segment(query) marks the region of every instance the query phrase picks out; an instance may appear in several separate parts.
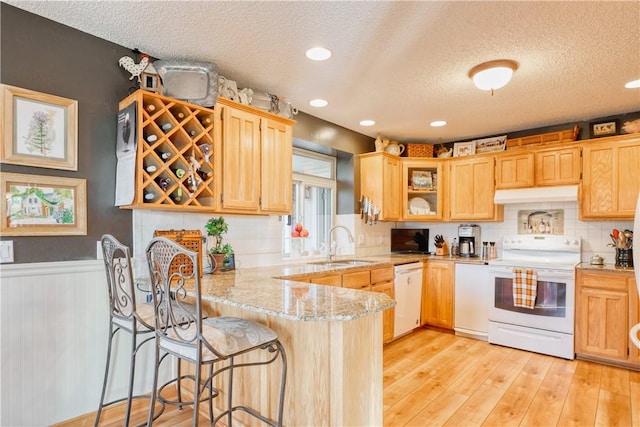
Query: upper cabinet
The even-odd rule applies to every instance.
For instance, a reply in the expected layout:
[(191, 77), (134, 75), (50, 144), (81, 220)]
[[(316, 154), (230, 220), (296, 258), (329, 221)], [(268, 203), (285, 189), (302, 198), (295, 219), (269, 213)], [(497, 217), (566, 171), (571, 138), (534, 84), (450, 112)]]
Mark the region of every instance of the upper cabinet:
[(444, 199), (444, 191), (443, 160), (427, 159), (413, 158), (415, 159), (403, 159), (402, 164), (402, 219), (408, 221), (441, 221), (445, 218)]
[(580, 177), (580, 148), (576, 146), (569, 148), (559, 148), (531, 150), (500, 154), (496, 158), (496, 189), (525, 188), (539, 186), (569, 185), (579, 183)]
[(219, 97), (216, 107), (221, 121), (221, 164), (218, 169), (219, 179), (222, 184), (220, 206), (220, 211), (241, 213), (290, 214), (292, 206), (292, 131), (293, 121), (264, 112), (259, 112), (251, 107)]
[[(137, 143), (132, 147), (126, 147), (118, 163), (118, 185), (125, 189), (129, 184), (125, 178), (130, 175), (136, 184), (131, 204), (121, 207), (189, 211), (212, 211), (216, 208), (217, 192), (213, 176), (219, 160), (214, 154), (216, 129), (215, 118), (215, 111), (210, 109), (140, 90), (121, 101), (119, 106), (120, 110), (136, 105), (132, 110), (136, 115), (130, 128), (137, 136)], [(126, 150), (135, 151), (135, 156), (130, 156), (136, 166), (128, 170), (130, 164), (127, 160)]]
[(455, 221), (483, 221), (502, 220), (503, 210), (502, 205), (495, 205), (493, 201), (495, 190), (495, 156), (480, 155), (473, 157), (453, 159), (448, 162), (449, 168), (449, 173), (448, 177), (449, 187), (448, 199), (449, 203), (449, 212), (448, 219)]
[(402, 207), (400, 185), (401, 175), (401, 161), (399, 157), (383, 152), (360, 154), (360, 170), (361, 196), (367, 197), (370, 202), (380, 210), (378, 219), (384, 221), (397, 221), (401, 219), (401, 209)]
[(638, 170), (640, 163), (640, 134), (627, 135), (605, 138), (583, 145), (583, 175), (581, 192), (582, 196), (580, 214), (581, 219), (633, 219), (637, 198), (640, 191), (640, 174)]
[(119, 104), (121, 110), (135, 102), (138, 140), (135, 162), (135, 195), (131, 204), (123, 207), (135, 208), (178, 209), (182, 211), (230, 212), (249, 214), (288, 214), (292, 210), (292, 126), (296, 122), (219, 97), (214, 110), (141, 90), (128, 97)]

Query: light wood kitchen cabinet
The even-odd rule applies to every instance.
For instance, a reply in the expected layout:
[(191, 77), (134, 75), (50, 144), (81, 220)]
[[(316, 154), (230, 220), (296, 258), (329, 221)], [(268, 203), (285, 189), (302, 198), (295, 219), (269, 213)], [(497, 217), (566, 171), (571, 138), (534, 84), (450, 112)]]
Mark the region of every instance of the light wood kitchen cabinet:
[(542, 186), (567, 185), (578, 184), (580, 181), (581, 169), (581, 151), (579, 147), (572, 147), (572, 148), (541, 150), (535, 152), (535, 186)]
[[(126, 176), (131, 175), (135, 182), (135, 192), (131, 196), (131, 203), (117, 203), (123, 208), (154, 209), (205, 212), (215, 211), (218, 192), (213, 175), (220, 160), (214, 152), (218, 128), (215, 122), (215, 111), (196, 105), (142, 90), (138, 90), (120, 102), (119, 106), (120, 110), (130, 112), (130, 128), (137, 142), (126, 148), (131, 151), (135, 150), (135, 170), (128, 171), (120, 166), (128, 164), (124, 161), (119, 162), (118, 177), (124, 189), (133, 184), (125, 181)], [(194, 164), (199, 165), (194, 170)]]
[(640, 134), (633, 134), (599, 139), (598, 142), (585, 143), (583, 149), (583, 175), (581, 192), (580, 219), (633, 219), (635, 210), (636, 202), (640, 188), (640, 174), (637, 169), (640, 164)]
[(638, 296), (632, 272), (615, 272), (578, 270), (576, 280), (576, 296), (575, 335), (576, 353), (578, 357), (616, 364), (629, 365), (640, 367), (640, 362), (637, 349), (630, 341), (628, 334), (630, 327), (639, 321), (638, 306)]
[(359, 271), (347, 273), (342, 273), (342, 287), (354, 289), (365, 290), (370, 290), (370, 271)]
[(332, 274), (320, 274), (316, 276), (312, 276), (309, 280), (310, 283), (317, 284), (342, 287), (342, 274), (338, 273), (334, 273)]
[(443, 161), (416, 158), (402, 160), (402, 219), (406, 221), (441, 221), (445, 218), (444, 199), (444, 189), (445, 182), (443, 172)]
[(493, 202), (495, 190), (495, 156), (482, 156), (449, 160), (449, 173), (448, 177), (449, 187), (448, 197), (449, 205), (449, 212), (448, 219), (454, 221), (469, 221), (484, 220), (489, 221), (502, 220), (503, 212), (503, 205), (497, 205)]
[(435, 326), (448, 329), (453, 329), (454, 309), (454, 263), (446, 261), (436, 261), (430, 260), (426, 262), (423, 283), (421, 314), (421, 324)]
[(277, 213), (288, 214), (291, 210), (292, 172), (292, 131), (293, 121), (264, 112), (259, 111), (251, 107), (221, 98), (215, 104), (222, 124), (220, 138), (221, 164), (217, 170), (217, 180), (222, 183), (220, 209), (225, 212), (252, 213)]
[(535, 157), (533, 152), (522, 152), (514, 154), (508, 154), (498, 155), (496, 159), (496, 189), (524, 188), (534, 186), (534, 159)]
[(496, 156), (496, 189), (525, 188), (544, 186), (552, 186), (578, 184), (580, 180), (581, 166), (580, 147), (562, 148), (558, 147), (523, 151), (507, 154), (500, 154)]
[(360, 155), (361, 185), (361, 196), (367, 197), (372, 204), (376, 206), (380, 210), (378, 219), (382, 221), (396, 221), (400, 219), (402, 206), (401, 199), (401, 161), (399, 157), (383, 152), (375, 152)]
[[(392, 266), (382, 268), (372, 269), (370, 273), (371, 283), (371, 291), (384, 293), (391, 298), (395, 299), (394, 292), (394, 271)], [(395, 308), (391, 308), (383, 312), (383, 343), (390, 342), (393, 338), (394, 332), (394, 320)]]

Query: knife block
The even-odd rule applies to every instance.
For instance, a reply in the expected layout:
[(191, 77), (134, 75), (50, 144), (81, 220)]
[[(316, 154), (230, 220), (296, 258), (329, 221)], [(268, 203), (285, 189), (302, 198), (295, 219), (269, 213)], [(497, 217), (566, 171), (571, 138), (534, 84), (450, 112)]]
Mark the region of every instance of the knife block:
[(436, 247), (436, 252), (435, 254), (439, 256), (444, 256), (449, 254), (449, 250), (446, 242), (444, 242), (441, 247)]

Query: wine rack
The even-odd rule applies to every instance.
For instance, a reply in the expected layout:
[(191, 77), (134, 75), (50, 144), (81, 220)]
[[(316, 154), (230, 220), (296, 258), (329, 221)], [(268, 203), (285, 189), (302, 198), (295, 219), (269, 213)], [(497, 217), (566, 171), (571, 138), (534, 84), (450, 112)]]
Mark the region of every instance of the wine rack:
[(133, 102), (137, 102), (137, 141), (135, 183), (135, 197), (133, 203), (125, 208), (176, 209), (187, 211), (214, 211), (216, 207), (216, 187), (214, 183), (214, 154), (215, 134), (218, 121), (214, 110), (191, 104), (142, 90), (139, 90), (120, 102), (121, 110)]

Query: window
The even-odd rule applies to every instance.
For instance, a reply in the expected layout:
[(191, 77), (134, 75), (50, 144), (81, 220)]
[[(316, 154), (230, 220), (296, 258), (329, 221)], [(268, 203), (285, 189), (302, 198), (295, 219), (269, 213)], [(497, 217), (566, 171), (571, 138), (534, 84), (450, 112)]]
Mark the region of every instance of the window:
[[(292, 215), (284, 217), (283, 226), (283, 255), (293, 257), (302, 256), (319, 255), (333, 222), (335, 213), (336, 185), (336, 158), (299, 149), (294, 149), (293, 156), (293, 204)], [(298, 223), (306, 230), (301, 233), (295, 228)]]

